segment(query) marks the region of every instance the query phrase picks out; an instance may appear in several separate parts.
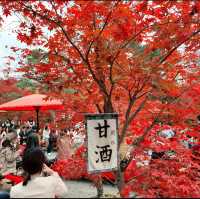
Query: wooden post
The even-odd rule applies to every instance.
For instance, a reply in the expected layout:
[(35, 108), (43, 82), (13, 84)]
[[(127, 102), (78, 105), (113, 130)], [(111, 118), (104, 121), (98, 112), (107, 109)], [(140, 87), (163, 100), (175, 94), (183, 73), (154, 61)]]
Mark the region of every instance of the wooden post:
[(37, 132), (39, 132), (39, 108), (37, 106), (36, 111), (37, 124)]
[(99, 178), (98, 183), (96, 189), (97, 187), (97, 198), (101, 198), (103, 195), (103, 183), (102, 179), (101, 174), (99, 174)]

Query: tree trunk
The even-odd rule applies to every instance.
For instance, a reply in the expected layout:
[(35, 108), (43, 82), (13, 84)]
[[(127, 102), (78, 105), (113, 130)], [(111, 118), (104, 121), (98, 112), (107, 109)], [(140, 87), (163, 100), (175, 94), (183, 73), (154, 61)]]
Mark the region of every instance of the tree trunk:
[(104, 113), (113, 113), (114, 111), (112, 104), (111, 98), (109, 97), (110, 98), (105, 98), (104, 101)]
[[(116, 172), (116, 179), (117, 187), (119, 191), (121, 197), (121, 191), (124, 185), (124, 181), (123, 174), (120, 167), (120, 160), (121, 162), (119, 152), (120, 146), (118, 146), (118, 170)], [(107, 113), (113, 113), (114, 111), (112, 103), (111, 98), (106, 98), (108, 99), (104, 99), (104, 112)]]
[(117, 186), (120, 196), (121, 197), (122, 197), (121, 192), (124, 185), (124, 180), (123, 173), (121, 169), (121, 165), (120, 162), (121, 164), (120, 153), (120, 143), (118, 138), (118, 170), (116, 172), (116, 182)]
[[(114, 112), (113, 109), (112, 103), (110, 98), (108, 99), (105, 98), (104, 101), (104, 113), (110, 113)], [(103, 185), (102, 178), (100, 177), (98, 182), (96, 186), (97, 190), (97, 197), (99, 198), (103, 196)]]
[(101, 198), (103, 195), (103, 184), (102, 177), (100, 177), (96, 187), (97, 189), (97, 198)]
[[(118, 170), (116, 172), (116, 179), (117, 187), (119, 191), (121, 197), (121, 191), (124, 185), (123, 173), (122, 172), (120, 166), (120, 157), (118, 153)], [(104, 105), (103, 110), (104, 108), (104, 113), (113, 113), (114, 111), (112, 104), (111, 98), (105, 98), (104, 101)], [(99, 198), (103, 196), (103, 185), (102, 178), (100, 177), (96, 187), (97, 189), (97, 197)], [(119, 154), (119, 150), (120, 146), (118, 146), (118, 152)]]
[(124, 185), (124, 181), (123, 174), (121, 170), (120, 166), (119, 164), (118, 169), (116, 172), (116, 181), (118, 190), (120, 194), (120, 197), (122, 197), (121, 192)]

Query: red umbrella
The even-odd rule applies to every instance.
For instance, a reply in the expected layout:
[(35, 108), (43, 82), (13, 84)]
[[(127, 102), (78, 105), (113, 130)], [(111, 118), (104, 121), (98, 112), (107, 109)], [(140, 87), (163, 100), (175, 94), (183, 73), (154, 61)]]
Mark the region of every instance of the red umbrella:
[(30, 95), (5, 103), (1, 105), (0, 106), (0, 110), (9, 111), (30, 111), (35, 110), (37, 114), (37, 130), (39, 130), (39, 111), (42, 110), (61, 110), (64, 108), (63, 104), (61, 100), (53, 99), (49, 100), (51, 99), (45, 100), (46, 96), (47, 97), (46, 95), (38, 94), (34, 94)]

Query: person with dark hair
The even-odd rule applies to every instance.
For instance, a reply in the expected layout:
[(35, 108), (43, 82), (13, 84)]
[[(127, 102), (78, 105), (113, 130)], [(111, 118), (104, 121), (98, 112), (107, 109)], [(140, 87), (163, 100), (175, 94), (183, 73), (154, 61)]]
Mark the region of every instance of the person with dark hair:
[[(39, 135), (35, 133), (33, 133), (29, 135), (26, 139), (26, 145), (25, 147), (21, 147), (21, 149), (19, 151), (21, 156), (23, 156), (24, 153), (29, 150), (40, 146), (40, 144)], [(20, 159), (17, 163), (17, 169), (21, 168), (22, 167), (22, 163), (21, 158)]]
[(6, 129), (5, 127), (2, 127), (0, 133), (0, 149), (2, 144), (2, 143), (5, 139), (7, 134)]
[(26, 143), (27, 137), (26, 127), (24, 126), (23, 126), (20, 131), (19, 136), (21, 146), (22, 145)]
[(50, 127), (49, 129), (48, 125), (46, 125), (43, 130), (43, 136), (42, 134), (43, 142), (45, 143), (46, 149), (48, 147), (49, 143), (50, 131)]
[(10, 140), (11, 142), (16, 140), (18, 136), (16, 131), (13, 129), (9, 129), (7, 135), (6, 134), (6, 139)]
[(51, 153), (56, 146), (57, 142), (57, 134), (55, 130), (53, 129), (52, 129), (49, 136), (49, 144), (47, 148), (47, 153)]
[(5, 126), (9, 128), (10, 126), (11, 128), (11, 123), (10, 119), (7, 119), (5, 123)]
[(26, 133), (27, 137), (33, 133), (34, 133), (33, 129), (29, 126), (27, 126), (26, 129)]
[(28, 150), (35, 148), (40, 146), (40, 143), (38, 134), (34, 133), (30, 134), (27, 138), (25, 151), (24, 149), (24, 153), (25, 152)]
[(200, 115), (198, 115), (197, 118), (197, 122), (200, 123)]
[(30, 118), (27, 123), (27, 125), (31, 128), (33, 128), (35, 125), (35, 121), (31, 118)]
[(164, 157), (165, 153), (164, 151), (160, 152), (157, 152), (153, 151), (151, 155), (151, 158), (154, 159), (162, 159)]
[(4, 174), (2, 175), (8, 174), (12, 174), (10, 173), (15, 174), (16, 172), (16, 162), (17, 158), (19, 155), (15, 150), (12, 145), (10, 140), (7, 139), (2, 142), (2, 147), (0, 151), (0, 166), (1, 164), (0, 173)]
[(45, 165), (46, 158), (43, 152), (38, 148), (33, 148), (33, 149), (26, 151), (26, 152), (23, 157), (23, 168), (26, 173), (26, 176), (23, 182), (16, 185), (11, 188), (11, 192), (10, 193), (11, 198), (49, 198), (64, 197), (67, 192), (67, 187), (57, 173), (52, 170), (48, 167)]

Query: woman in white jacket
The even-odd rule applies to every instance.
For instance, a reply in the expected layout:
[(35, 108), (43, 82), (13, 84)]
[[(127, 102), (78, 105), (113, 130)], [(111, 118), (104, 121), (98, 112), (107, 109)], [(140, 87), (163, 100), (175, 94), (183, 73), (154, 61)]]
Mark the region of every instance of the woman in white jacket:
[(25, 181), (16, 185), (11, 188), (10, 197), (13, 198), (52, 198), (65, 197), (67, 192), (67, 190), (66, 186), (62, 180), (57, 173), (52, 170), (44, 164), (46, 159), (44, 154), (39, 148), (35, 148), (29, 151), (28, 151), (24, 154), (23, 161), (23, 168), (26, 173), (26, 176)]

